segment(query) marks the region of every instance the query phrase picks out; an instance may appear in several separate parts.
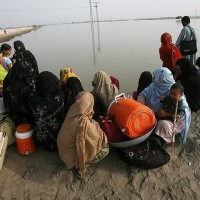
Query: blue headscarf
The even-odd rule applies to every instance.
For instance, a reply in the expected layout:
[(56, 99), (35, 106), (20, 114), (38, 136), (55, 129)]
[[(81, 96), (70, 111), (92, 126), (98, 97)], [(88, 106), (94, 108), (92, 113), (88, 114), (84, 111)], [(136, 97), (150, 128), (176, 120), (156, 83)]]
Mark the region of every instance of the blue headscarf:
[[(160, 97), (162, 96), (164, 97), (169, 94), (170, 87), (175, 83), (173, 76), (171, 72), (168, 68), (162, 67), (158, 67), (153, 73), (153, 83), (141, 92), (140, 95), (141, 96), (145, 98), (145, 105), (146, 105), (151, 108), (154, 112), (156, 112), (162, 107), (162, 103), (160, 101)], [(182, 99), (186, 117), (185, 122), (185, 128), (181, 133), (183, 144), (186, 142), (187, 136), (187, 132), (188, 132), (191, 120), (191, 111), (186, 100), (185, 95), (182, 95), (181, 99)]]
[(139, 94), (144, 97), (145, 97), (146, 101), (145, 100), (145, 104), (149, 107), (155, 112), (156, 112), (161, 108), (162, 104), (161, 102), (160, 104), (160, 98), (161, 96), (164, 97), (169, 94), (170, 87), (175, 83), (175, 81), (171, 72), (168, 68), (162, 67), (158, 67), (153, 73), (153, 83), (152, 83), (145, 89)]

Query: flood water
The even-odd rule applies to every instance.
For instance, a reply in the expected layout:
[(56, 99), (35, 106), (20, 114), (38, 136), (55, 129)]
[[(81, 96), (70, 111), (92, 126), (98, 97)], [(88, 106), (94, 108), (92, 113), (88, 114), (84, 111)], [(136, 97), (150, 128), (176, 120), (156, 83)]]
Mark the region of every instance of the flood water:
[[(57, 76), (59, 76), (59, 71), (62, 66), (70, 66), (76, 74), (81, 78), (84, 89), (89, 91), (92, 90), (91, 82), (92, 82), (95, 72), (102, 70), (108, 74), (117, 77), (120, 82), (120, 92), (130, 93), (136, 89), (139, 77), (142, 71), (146, 70), (153, 71), (157, 67), (161, 66), (162, 63), (159, 57), (160, 37), (162, 33), (169, 32), (172, 36), (173, 42), (174, 44), (182, 28), (181, 20), (170, 19), (172, 20), (138, 20), (110, 22), (99, 22), (99, 33), (97, 27), (97, 23), (94, 23), (94, 41), (92, 40), (91, 27), (90, 23), (52, 25), (46, 26), (16, 38), (8, 42), (12, 47), (15, 40), (19, 40), (23, 41), (27, 49), (31, 51), (35, 56), (38, 62), (40, 72), (47, 70), (52, 72)], [(191, 20), (191, 26), (196, 28), (197, 38), (200, 33), (200, 19)], [(198, 41), (198, 47), (200, 50), (200, 41)], [(199, 51), (196, 56), (200, 56)]]

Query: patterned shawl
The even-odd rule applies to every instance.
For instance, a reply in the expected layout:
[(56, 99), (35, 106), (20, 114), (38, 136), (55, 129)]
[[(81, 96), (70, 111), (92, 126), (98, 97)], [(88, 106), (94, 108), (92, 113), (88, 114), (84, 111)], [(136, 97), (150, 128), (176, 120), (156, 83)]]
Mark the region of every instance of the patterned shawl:
[(54, 151), (57, 147), (56, 142), (57, 136), (64, 118), (64, 98), (62, 93), (57, 91), (58, 83), (58, 79), (53, 73), (46, 71), (44, 71), (40, 73), (36, 83), (36, 92), (29, 97), (29, 101), (32, 111), (34, 115), (35, 122), (34, 127), (34, 136), (37, 142), (42, 144), (46, 149), (50, 151)]
[(39, 72), (37, 62), (34, 56), (30, 51), (26, 50), (22, 42), (18, 41), (17, 44), (18, 44), (16, 48), (15, 57), (16, 61), (12, 67), (9, 71), (3, 82), (3, 96), (4, 104), (9, 115), (15, 123), (15, 125), (26, 122), (33, 124), (33, 115), (30, 109), (30, 106), (28, 101), (29, 95), (35, 91), (35, 86), (37, 78), (39, 74)]

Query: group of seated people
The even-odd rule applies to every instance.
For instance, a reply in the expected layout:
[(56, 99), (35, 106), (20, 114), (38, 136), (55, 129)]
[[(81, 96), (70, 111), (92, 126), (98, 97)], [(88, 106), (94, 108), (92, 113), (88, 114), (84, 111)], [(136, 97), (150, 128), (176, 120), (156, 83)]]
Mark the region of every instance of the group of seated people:
[[(15, 52), (12, 60), (14, 61), (3, 81), (3, 97), (4, 105), (9, 116), (14, 122), (16, 126), (24, 123), (28, 123), (32, 125), (34, 131), (33, 135), (37, 144), (42, 146), (49, 151), (54, 151), (59, 150), (59, 155), (69, 169), (75, 170), (77, 174), (83, 177), (87, 176), (87, 168), (90, 164), (95, 163), (104, 158), (109, 152), (109, 148), (107, 138), (96, 120), (100, 116), (106, 116), (110, 104), (119, 93), (119, 83), (117, 79), (108, 75), (103, 70), (95, 73), (92, 83), (93, 89), (91, 92), (85, 91), (82, 85), (81, 80), (69, 67), (63, 67), (60, 71), (60, 76), (58, 79), (52, 72), (46, 71), (39, 73), (37, 62), (33, 54), (25, 48), (24, 44), (20, 41), (14, 41)], [(200, 108), (200, 75), (194, 65), (187, 58), (181, 58), (176, 61), (176, 68), (172, 71), (165, 67), (156, 68), (153, 73), (145, 71), (141, 75), (138, 85), (138, 90), (134, 93), (133, 98), (151, 108), (159, 120), (154, 133), (162, 139), (168, 144), (172, 142), (171, 138), (174, 131), (181, 134), (184, 143), (186, 142), (187, 134), (189, 128), (191, 115), (190, 110), (197, 112)], [(176, 119), (174, 121), (176, 107), (173, 102), (178, 103)], [(179, 80), (179, 84), (174, 83)], [(169, 106), (173, 106), (172, 110)]]

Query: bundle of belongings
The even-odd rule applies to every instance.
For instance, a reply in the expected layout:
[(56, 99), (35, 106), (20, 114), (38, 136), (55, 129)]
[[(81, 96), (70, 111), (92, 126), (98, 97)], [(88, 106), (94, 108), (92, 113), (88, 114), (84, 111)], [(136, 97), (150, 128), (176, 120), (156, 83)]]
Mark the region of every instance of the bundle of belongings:
[(108, 109), (108, 117), (102, 116), (97, 119), (98, 123), (99, 121), (100, 126), (107, 136), (110, 146), (115, 147), (118, 153), (122, 160), (129, 164), (140, 168), (151, 169), (163, 166), (170, 161), (170, 156), (162, 146), (159, 139), (153, 132), (155, 127), (156, 127), (157, 121), (153, 112), (150, 108), (130, 98), (125, 97), (125, 93), (123, 93), (115, 97), (115, 101), (111, 103)]
[(3, 102), (3, 97), (0, 97), (0, 170), (1, 170), (3, 163), (7, 147), (9, 145), (13, 144), (15, 141), (15, 127), (14, 123), (6, 113), (5, 108)]
[(0, 132), (0, 170), (1, 170), (3, 163), (5, 155), (6, 150), (7, 148), (8, 138), (5, 132)]

